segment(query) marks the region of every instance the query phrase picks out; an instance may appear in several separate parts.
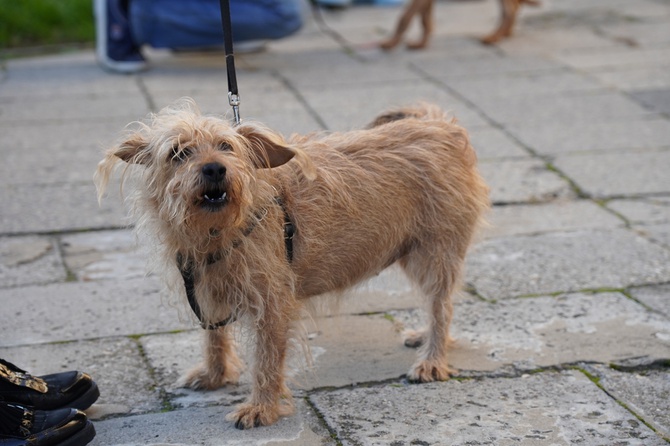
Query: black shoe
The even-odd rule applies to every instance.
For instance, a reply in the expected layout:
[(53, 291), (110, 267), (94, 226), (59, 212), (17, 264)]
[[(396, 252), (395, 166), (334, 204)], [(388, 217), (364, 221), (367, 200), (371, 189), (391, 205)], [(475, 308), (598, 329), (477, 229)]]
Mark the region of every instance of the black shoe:
[(99, 396), (99, 391), (97, 385), (88, 374), (76, 371), (71, 371), (34, 377), (27, 372), (6, 361), (0, 359), (0, 401), (31, 407), (40, 410), (48, 410), (67, 407), (83, 410), (91, 406)]
[(96, 22), (96, 53), (98, 61), (104, 68), (119, 73), (135, 73), (146, 69), (147, 64), (140, 51), (139, 47), (134, 40), (128, 18), (128, 0), (94, 0), (94, 10)]
[(0, 401), (0, 446), (83, 446), (89, 443), (95, 436), (95, 429), (84, 413), (76, 409), (65, 408), (47, 411), (43, 411)]

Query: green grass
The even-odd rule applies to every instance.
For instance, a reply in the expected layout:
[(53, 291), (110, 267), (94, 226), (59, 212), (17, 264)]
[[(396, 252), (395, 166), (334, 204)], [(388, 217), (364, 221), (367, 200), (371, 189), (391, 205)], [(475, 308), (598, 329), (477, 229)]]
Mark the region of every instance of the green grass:
[(53, 45), (90, 43), (94, 41), (95, 34), (92, 7), (92, 0), (0, 0), (0, 49), (22, 48)]

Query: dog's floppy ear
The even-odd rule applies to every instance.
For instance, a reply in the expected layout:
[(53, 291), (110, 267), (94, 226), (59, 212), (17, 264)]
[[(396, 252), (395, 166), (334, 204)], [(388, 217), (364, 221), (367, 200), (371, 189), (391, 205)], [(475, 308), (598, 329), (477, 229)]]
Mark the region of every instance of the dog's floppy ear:
[(113, 155), (125, 162), (131, 164), (147, 164), (149, 153), (147, 149), (148, 143), (144, 136), (140, 132), (132, 134), (122, 141), (113, 151)]
[(295, 151), (286, 145), (286, 143), (280, 135), (269, 130), (260, 128), (254, 125), (246, 125), (242, 124), (236, 129), (239, 134), (248, 140), (251, 153), (252, 160), (256, 168), (272, 168), (280, 166), (286, 163), (295, 156)]

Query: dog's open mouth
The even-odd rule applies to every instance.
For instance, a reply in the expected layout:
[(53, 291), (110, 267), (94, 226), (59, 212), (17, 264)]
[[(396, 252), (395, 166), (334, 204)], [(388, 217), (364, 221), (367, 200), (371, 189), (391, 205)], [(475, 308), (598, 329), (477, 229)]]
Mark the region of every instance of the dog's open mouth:
[(225, 190), (216, 188), (218, 189), (210, 189), (205, 191), (202, 198), (202, 206), (207, 209), (213, 211), (218, 210), (227, 204), (228, 200), (228, 196)]

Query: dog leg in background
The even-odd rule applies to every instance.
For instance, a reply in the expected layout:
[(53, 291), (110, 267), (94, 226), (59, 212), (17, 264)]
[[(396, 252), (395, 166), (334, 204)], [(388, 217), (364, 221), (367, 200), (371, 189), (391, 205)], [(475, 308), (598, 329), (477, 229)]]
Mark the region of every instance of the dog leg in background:
[(426, 48), (432, 34), (434, 25), (433, 22), (433, 7), (434, 1), (431, 0), (425, 1), (425, 3), (420, 10), (420, 16), (422, 28), (422, 35), (419, 41), (413, 42), (409, 42), (407, 45), (407, 49), (418, 50)]
[(523, 3), (533, 6), (539, 6), (540, 3), (536, 0), (500, 0), (502, 12), (500, 25), (493, 33), (481, 39), (481, 42), (485, 44), (493, 44), (503, 39), (511, 36), (518, 11), (520, 7)]
[(394, 33), (392, 37), (380, 43), (380, 47), (385, 50), (390, 50), (394, 48), (399, 44), (410, 25), (412, 18), (417, 14), (421, 14), (421, 21), (423, 28), (423, 32), (421, 40), (413, 44), (407, 46), (412, 49), (418, 49), (425, 48), (432, 32), (432, 5), (434, 0), (411, 0), (399, 19)]
[(236, 384), (243, 368), (242, 362), (236, 353), (235, 344), (231, 331), (232, 327), (227, 326), (211, 330), (206, 330), (204, 337), (205, 360), (181, 378), (177, 384), (181, 387), (187, 387), (195, 389), (204, 389), (213, 390), (224, 386), (227, 384)]

